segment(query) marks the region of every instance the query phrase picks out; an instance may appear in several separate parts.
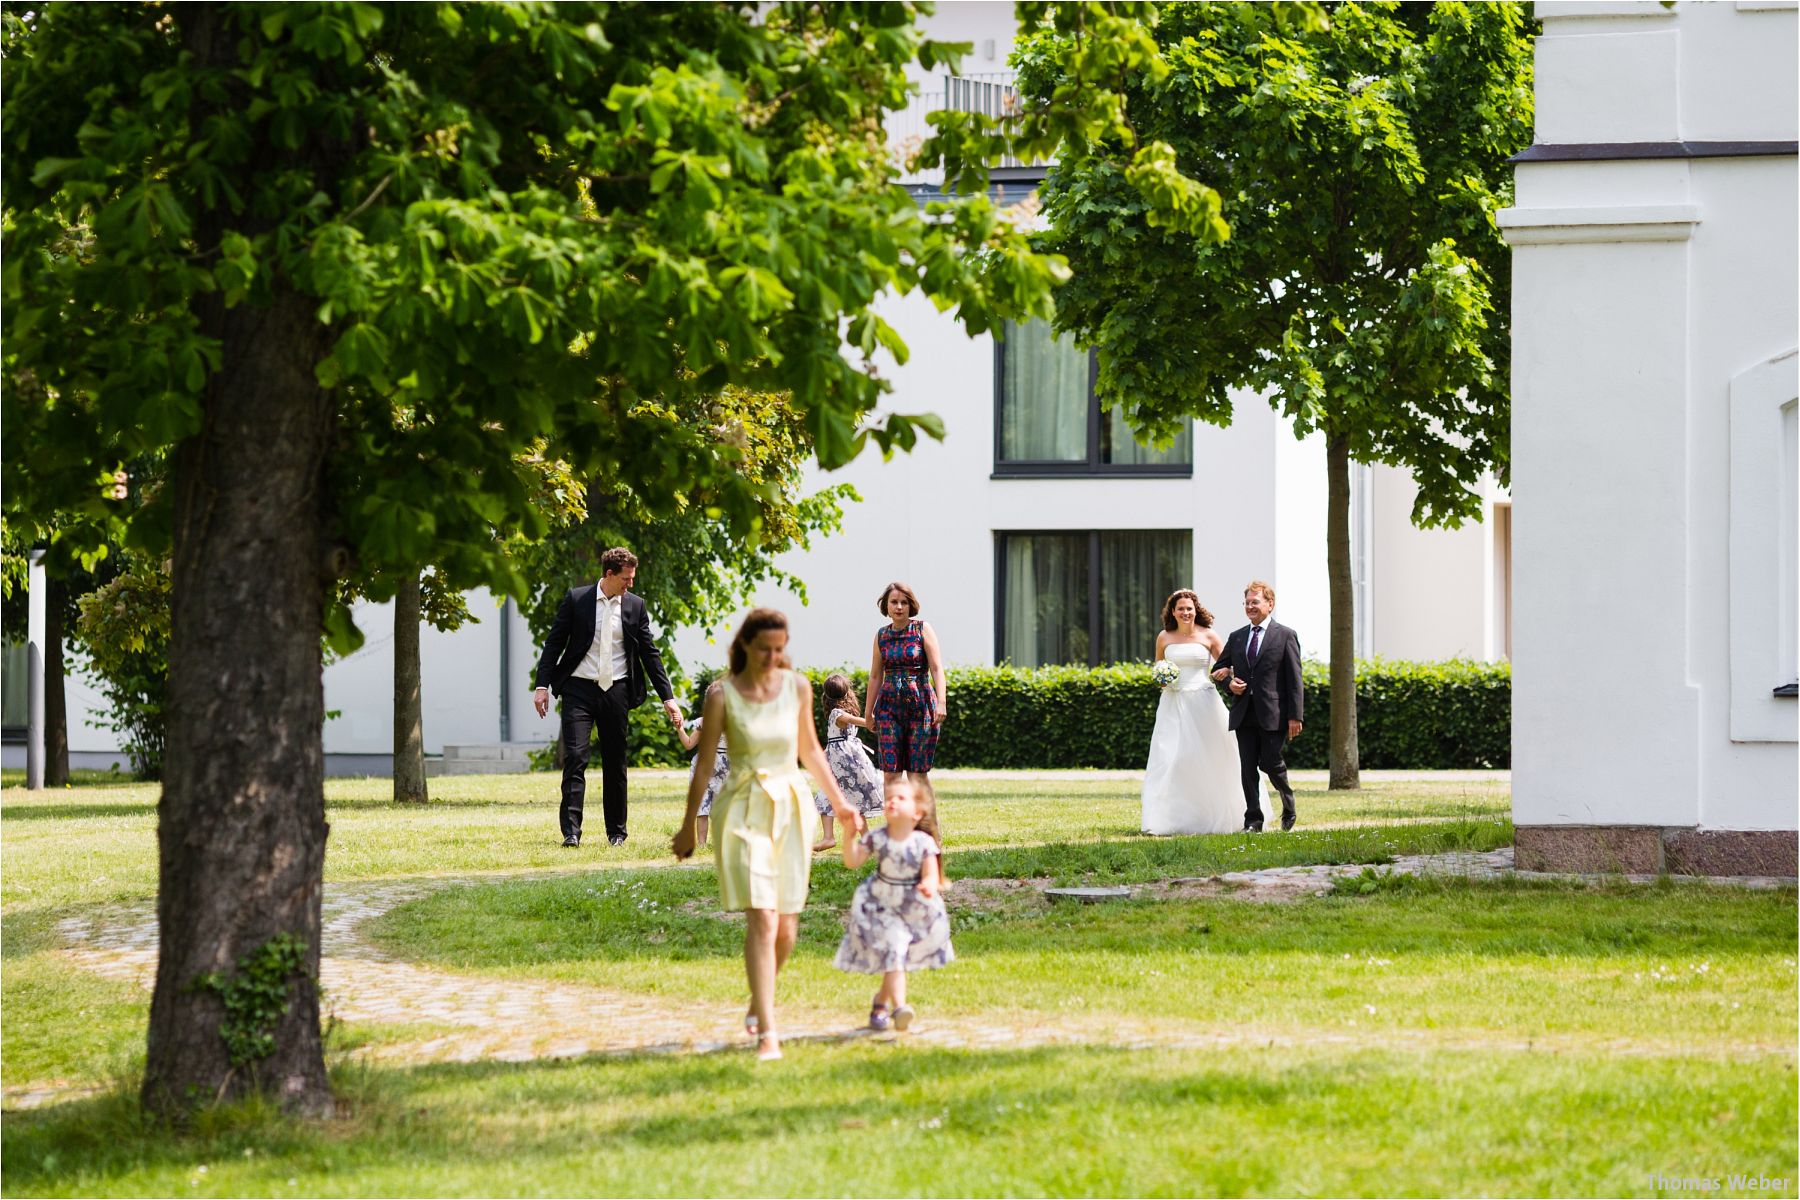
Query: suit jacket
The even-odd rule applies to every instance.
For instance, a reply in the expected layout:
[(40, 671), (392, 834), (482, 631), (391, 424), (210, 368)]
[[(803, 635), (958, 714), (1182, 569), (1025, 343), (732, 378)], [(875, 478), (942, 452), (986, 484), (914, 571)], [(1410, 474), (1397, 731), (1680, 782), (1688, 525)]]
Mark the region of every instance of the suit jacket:
[(1253, 717), (1257, 726), (1265, 730), (1285, 730), (1287, 720), (1303, 721), (1303, 689), (1300, 646), (1295, 631), (1271, 620), (1267, 622), (1254, 665), (1246, 663), (1251, 626), (1247, 625), (1231, 633), (1214, 667), (1232, 667), (1238, 676), (1247, 680), (1250, 686), (1243, 695), (1231, 697), (1230, 730), (1239, 729), (1247, 715)]
[[(535, 686), (547, 687), (557, 696), (592, 646), (596, 630), (596, 595), (598, 583), (572, 588), (562, 601), (539, 660), (535, 675)], [(641, 704), (646, 697), (646, 675), (662, 699), (672, 699), (674, 692), (663, 664), (644, 601), (629, 591), (623, 592), (620, 614), (627, 668), (623, 682), (629, 708)]]

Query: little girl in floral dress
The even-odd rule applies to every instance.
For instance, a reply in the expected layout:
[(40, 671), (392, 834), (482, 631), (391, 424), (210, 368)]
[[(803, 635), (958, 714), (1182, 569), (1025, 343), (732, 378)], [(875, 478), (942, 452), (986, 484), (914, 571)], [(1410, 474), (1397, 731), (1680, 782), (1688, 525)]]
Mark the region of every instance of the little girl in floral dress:
[[(823, 684), (822, 691), (827, 707), (825, 753), (834, 778), (847, 801), (867, 819), (882, 811), (882, 780), (855, 729), (870, 727), (849, 678), (842, 674), (832, 674)], [(815, 852), (832, 850), (837, 846), (833, 812), (822, 791), (814, 790), (813, 802), (822, 819), (822, 836), (813, 848)]]
[(845, 866), (855, 869), (873, 857), (878, 869), (860, 883), (851, 903), (848, 926), (833, 963), (841, 971), (882, 975), (882, 985), (873, 998), (868, 1023), (872, 1030), (907, 1029), (916, 1015), (907, 1002), (907, 972), (944, 966), (954, 960), (946, 908), (940, 893), (939, 846), (920, 826), (921, 797), (915, 784), (904, 778), (887, 785), (884, 803), (887, 824), (843, 845)]
[[(712, 804), (729, 772), (726, 739), (722, 732), (718, 743), (714, 766), (699, 808), (696, 826), (696, 847), (704, 847), (707, 843), (709, 819)], [(678, 735), (684, 749), (691, 751), (697, 747), (700, 716), (684, 720)], [(709, 687), (706, 694), (710, 695), (721, 687), (721, 682), (715, 681)], [(690, 782), (698, 761), (697, 755), (690, 765)]]

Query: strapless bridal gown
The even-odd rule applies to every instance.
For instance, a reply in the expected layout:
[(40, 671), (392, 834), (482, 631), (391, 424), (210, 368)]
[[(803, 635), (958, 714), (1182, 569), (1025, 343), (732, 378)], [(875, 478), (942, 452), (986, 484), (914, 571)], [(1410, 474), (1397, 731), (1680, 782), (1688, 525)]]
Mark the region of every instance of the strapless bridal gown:
[[(1160, 696), (1142, 792), (1142, 830), (1152, 834), (1199, 834), (1242, 830), (1246, 805), (1235, 738), (1228, 728), (1227, 711), (1209, 676), (1212, 660), (1206, 647), (1192, 642), (1167, 646), (1164, 657), (1181, 669), (1178, 680)], [(1263, 812), (1271, 812), (1264, 797)]]

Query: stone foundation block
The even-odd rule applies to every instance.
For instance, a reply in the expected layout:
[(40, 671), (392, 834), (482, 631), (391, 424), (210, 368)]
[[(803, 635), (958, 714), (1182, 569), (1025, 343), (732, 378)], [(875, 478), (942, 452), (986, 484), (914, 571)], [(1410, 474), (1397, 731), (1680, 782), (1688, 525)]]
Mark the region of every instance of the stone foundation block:
[(1545, 826), (1518, 826), (1515, 830), (1515, 861), (1517, 870), (1562, 873), (1654, 874), (1663, 872), (1662, 828), (1653, 826), (1605, 826), (1549, 825)]
[(1577, 874), (1659, 874), (1749, 877), (1794, 877), (1799, 872), (1800, 836), (1791, 831), (1705, 830), (1689, 827), (1556, 825), (1518, 826), (1515, 830), (1515, 858), (1517, 870)]
[(1671, 829), (1664, 835), (1666, 869), (1673, 874), (1723, 876), (1765, 876), (1792, 877), (1799, 873), (1800, 839), (1794, 832), (1778, 831)]

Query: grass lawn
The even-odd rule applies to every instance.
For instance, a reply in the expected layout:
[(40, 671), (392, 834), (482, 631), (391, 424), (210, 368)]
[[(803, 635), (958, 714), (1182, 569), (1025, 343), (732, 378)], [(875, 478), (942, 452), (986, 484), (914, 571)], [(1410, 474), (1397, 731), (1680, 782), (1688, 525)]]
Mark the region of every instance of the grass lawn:
[[(1145, 881), (1301, 862), (1382, 862), (1397, 854), (1501, 846), (1511, 841), (1504, 780), (1382, 781), (1353, 794), (1301, 788), (1297, 834), (1154, 839), (1137, 836), (1134, 780), (944, 776), (940, 786), (956, 901), (957, 964), (913, 980), (921, 1021), (975, 1019), (1083, 1035), (1090, 1045), (979, 1049), (884, 1041), (792, 1044), (785, 1062), (760, 1066), (743, 1053), (420, 1066), (366, 1066), (343, 1051), (430, 1031), (353, 1024), (334, 1035), (343, 1117), (321, 1125), (290, 1124), (255, 1103), (210, 1111), (182, 1134), (144, 1124), (128, 1096), (148, 1002), (141, 990), (73, 970), (58, 950), (57, 918), (154, 895), (154, 787), (106, 782), (42, 797), (9, 787), (0, 798), (5, 1083), (117, 1081), (110, 1093), (7, 1114), (0, 1132), (4, 1195), (725, 1194), (1657, 1194), (1653, 1177), (1718, 1178), (1729, 1195), (1733, 1173), (1796, 1182), (1796, 899), (1793, 891), (1393, 879), (1279, 905), (1213, 895), (1066, 908), (1006, 880)], [(675, 867), (665, 852), (684, 780), (648, 773), (633, 783), (633, 842), (566, 852), (555, 844), (555, 781), (549, 775), (434, 779), (432, 806), (392, 807), (386, 780), (330, 781), (328, 881), (489, 875), (396, 908), (366, 930), (390, 954), (447, 970), (739, 1004), (741, 925), (718, 917), (711, 865)], [(858, 1019), (870, 986), (828, 966), (854, 876), (822, 858), (782, 1002)], [(1117, 1030), (1150, 1031), (1167, 1045), (1127, 1049)]]

